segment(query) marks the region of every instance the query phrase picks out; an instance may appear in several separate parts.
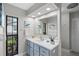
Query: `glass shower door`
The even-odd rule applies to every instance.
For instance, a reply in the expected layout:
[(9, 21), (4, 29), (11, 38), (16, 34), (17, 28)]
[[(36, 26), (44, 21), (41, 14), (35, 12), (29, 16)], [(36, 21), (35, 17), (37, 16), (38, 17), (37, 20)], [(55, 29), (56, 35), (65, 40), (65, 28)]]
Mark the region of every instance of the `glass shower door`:
[(10, 16), (6, 16), (6, 40), (7, 38), (6, 43), (6, 55), (8, 56), (12, 56), (17, 54), (18, 52), (18, 18), (16, 17)]

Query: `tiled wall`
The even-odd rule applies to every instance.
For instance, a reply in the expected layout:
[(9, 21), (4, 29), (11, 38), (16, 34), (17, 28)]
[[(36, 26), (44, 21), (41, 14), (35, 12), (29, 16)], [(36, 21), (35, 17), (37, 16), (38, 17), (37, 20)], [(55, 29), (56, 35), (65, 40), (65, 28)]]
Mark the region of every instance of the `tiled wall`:
[(0, 35), (4, 34), (3, 33), (3, 29), (0, 25)]

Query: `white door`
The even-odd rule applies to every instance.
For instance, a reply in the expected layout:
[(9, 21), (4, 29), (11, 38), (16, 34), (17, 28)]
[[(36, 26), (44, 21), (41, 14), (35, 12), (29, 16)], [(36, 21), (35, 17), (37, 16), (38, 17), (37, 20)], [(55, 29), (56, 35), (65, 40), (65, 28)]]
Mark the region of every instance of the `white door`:
[(78, 16), (79, 13), (73, 13), (71, 16), (71, 22), (70, 20), (71, 24), (71, 50), (77, 52), (79, 52), (79, 14)]

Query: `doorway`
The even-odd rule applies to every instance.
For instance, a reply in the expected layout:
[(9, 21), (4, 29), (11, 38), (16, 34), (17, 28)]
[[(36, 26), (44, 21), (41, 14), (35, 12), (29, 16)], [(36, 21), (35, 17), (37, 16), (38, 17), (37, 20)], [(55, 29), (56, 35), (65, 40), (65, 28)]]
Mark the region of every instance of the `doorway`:
[(79, 53), (79, 12), (74, 12), (70, 14), (70, 19), (71, 23), (70, 21), (70, 28), (71, 26), (70, 31), (70, 47), (71, 51), (78, 53)]

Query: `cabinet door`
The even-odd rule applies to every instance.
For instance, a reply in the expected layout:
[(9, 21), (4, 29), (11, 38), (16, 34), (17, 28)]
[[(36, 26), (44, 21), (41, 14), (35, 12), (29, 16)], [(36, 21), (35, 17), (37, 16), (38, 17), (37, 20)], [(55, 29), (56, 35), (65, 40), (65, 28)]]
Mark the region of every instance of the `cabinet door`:
[(39, 51), (34, 50), (34, 56), (39, 56)]
[(30, 56), (33, 56), (33, 48), (30, 47)]
[(41, 47), (40, 48), (40, 56), (49, 56), (50, 51), (48, 49)]
[(39, 56), (39, 45), (35, 44), (34, 45), (34, 56)]
[(28, 46), (26, 46), (26, 53), (29, 57), (30, 53), (30, 47)]
[(33, 48), (33, 42), (30, 42), (30, 47)]
[(35, 44), (34, 45), (34, 50), (39, 52), (39, 45)]

